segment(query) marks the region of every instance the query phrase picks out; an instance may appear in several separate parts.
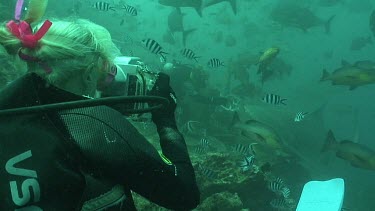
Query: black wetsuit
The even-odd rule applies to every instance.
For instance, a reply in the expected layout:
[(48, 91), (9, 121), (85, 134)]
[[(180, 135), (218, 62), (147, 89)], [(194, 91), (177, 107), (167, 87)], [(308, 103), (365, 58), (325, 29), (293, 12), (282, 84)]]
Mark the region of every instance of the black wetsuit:
[[(0, 121), (0, 166), (0, 210), (29, 210), (25, 207), (46, 211), (55, 210), (69, 211), (74, 210), (81, 210), (83, 205), (89, 200), (101, 196), (109, 195), (113, 187), (123, 189), (125, 193), (120, 197), (109, 197), (113, 204), (122, 204), (115, 210), (135, 210), (130, 192), (134, 191), (152, 201), (167, 208), (177, 210), (186, 210), (195, 208), (199, 202), (200, 195), (196, 184), (194, 172), (183, 137), (172, 124), (168, 123), (168, 128), (162, 125), (158, 125), (158, 129), (163, 155), (159, 155), (157, 151), (120, 113), (106, 106), (99, 106), (66, 110), (58, 112), (38, 113), (28, 115), (12, 116), (1, 116)], [(49, 85), (45, 81), (35, 74), (30, 73), (16, 80), (0, 92), (0, 109), (4, 109), (37, 105), (76, 100), (83, 98)], [(90, 204), (94, 207), (100, 202)]]

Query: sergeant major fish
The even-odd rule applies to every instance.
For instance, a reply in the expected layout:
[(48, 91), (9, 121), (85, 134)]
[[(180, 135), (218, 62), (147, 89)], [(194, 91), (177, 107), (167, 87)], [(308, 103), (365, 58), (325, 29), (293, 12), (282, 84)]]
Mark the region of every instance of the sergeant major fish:
[(209, 67), (213, 68), (217, 68), (221, 66), (224, 66), (224, 63), (218, 59), (217, 58), (213, 58), (209, 60), (207, 64)]
[(280, 178), (277, 178), (277, 179), (268, 183), (268, 187), (269, 189), (277, 194), (281, 195), (285, 198), (289, 198), (290, 194), (290, 190), (284, 183)]
[(116, 7), (111, 6), (111, 4), (107, 2), (106, 2), (98, 1), (100, 2), (96, 2), (93, 4), (93, 8), (94, 8), (100, 11), (107, 11), (111, 10), (112, 11), (116, 11), (115, 8)]
[(159, 43), (152, 39), (148, 38), (149, 39), (144, 39), (143, 38), (142, 43), (146, 48), (148, 50), (152, 53), (157, 54), (155, 55), (160, 55), (165, 61), (166, 59), (166, 58), (164, 54), (169, 54), (165, 52), (164, 53), (163, 49)]
[(247, 155), (251, 153), (251, 149), (249, 145), (238, 144), (234, 144), (236, 145), (232, 146), (232, 150), (235, 152), (236, 152), (240, 154)]
[(304, 119), (306, 114), (308, 114), (308, 112), (299, 112), (297, 113), (296, 114), (296, 115), (294, 119), (295, 122), (299, 122), (303, 120)]
[(278, 198), (280, 199), (273, 199), (270, 203), (271, 207), (276, 209), (277, 210), (289, 210), (291, 209), (291, 205), (284, 199), (282, 198)]
[(253, 154), (252, 156), (246, 156), (243, 161), (240, 162), (240, 167), (243, 172), (244, 172), (248, 171), (252, 169), (255, 162), (255, 158)]
[(281, 104), (286, 105), (285, 102), (288, 99), (282, 98), (281, 97), (281, 96), (273, 94), (265, 94), (263, 98), (262, 99), (263, 102), (274, 105), (279, 105)]
[(201, 165), (198, 165), (198, 169), (201, 174), (210, 179), (214, 179), (218, 177), (216, 176), (218, 176), (216, 172), (210, 169), (206, 168)]
[(183, 48), (185, 49), (181, 50), (181, 54), (185, 57), (189, 59), (194, 59), (197, 63), (198, 61), (197, 59), (201, 57), (196, 56), (196, 55), (191, 49)]
[(138, 14), (137, 9), (135, 7), (125, 4), (124, 4), (122, 8), (123, 9), (127, 12), (126, 13), (132, 16), (137, 16)]

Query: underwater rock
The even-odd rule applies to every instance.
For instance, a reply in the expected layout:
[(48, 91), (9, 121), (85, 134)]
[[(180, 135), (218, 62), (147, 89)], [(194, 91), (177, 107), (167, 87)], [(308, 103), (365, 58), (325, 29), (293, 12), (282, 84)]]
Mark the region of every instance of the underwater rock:
[(243, 156), (232, 153), (231, 154), (225, 153), (207, 153), (203, 156), (199, 157), (195, 156), (192, 157), (193, 166), (197, 171), (196, 173), (198, 186), (201, 191), (201, 200), (202, 202), (213, 195), (218, 193), (227, 192), (238, 195), (243, 204), (243, 208), (260, 211), (270, 210), (269, 202), (277, 196), (274, 193), (267, 189), (267, 182), (264, 173), (261, 171), (249, 171), (243, 172), (239, 166), (238, 162), (242, 160)]
[(216, 193), (207, 198), (195, 209), (193, 210), (198, 211), (215, 211), (217, 210), (234, 211), (242, 210), (243, 204), (240, 198), (236, 193), (232, 193), (225, 191), (226, 192)]

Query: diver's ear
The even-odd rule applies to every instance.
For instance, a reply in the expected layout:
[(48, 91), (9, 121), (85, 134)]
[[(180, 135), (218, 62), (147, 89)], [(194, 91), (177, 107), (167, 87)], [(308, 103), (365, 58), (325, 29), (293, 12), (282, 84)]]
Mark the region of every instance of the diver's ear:
[(97, 69), (95, 64), (93, 63), (91, 63), (86, 69), (84, 72), (83, 76), (81, 77), (83, 77), (83, 81), (88, 85), (96, 84), (98, 75), (97, 73)]
[(91, 63), (86, 69), (83, 74), (82, 78), (84, 85), (83, 90), (84, 94), (91, 97), (95, 96), (96, 89), (97, 89), (98, 71), (97, 65), (96, 65), (93, 63)]

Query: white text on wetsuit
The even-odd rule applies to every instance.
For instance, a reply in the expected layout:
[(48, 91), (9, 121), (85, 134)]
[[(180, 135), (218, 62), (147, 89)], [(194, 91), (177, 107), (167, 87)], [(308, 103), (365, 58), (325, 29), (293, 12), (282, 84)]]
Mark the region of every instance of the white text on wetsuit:
[[(42, 209), (36, 206), (29, 206), (23, 207), (24, 206), (28, 204), (31, 200), (31, 195), (30, 191), (34, 192), (33, 193), (33, 203), (39, 202), (40, 198), (40, 188), (39, 183), (37, 179), (37, 172), (33, 170), (20, 168), (15, 167), (15, 165), (23, 161), (32, 157), (31, 149), (14, 157), (8, 160), (5, 166), (7, 172), (12, 175), (19, 176), (28, 178), (18, 185), (16, 181), (9, 181), (10, 187), (10, 192), (13, 202), (17, 206), (22, 207), (19, 209), (15, 209), (15, 211), (25, 211), (29, 210), (38, 211), (42, 211)], [(17, 188), (20, 184), (22, 188)], [(22, 190), (20, 195), (19, 190)]]

